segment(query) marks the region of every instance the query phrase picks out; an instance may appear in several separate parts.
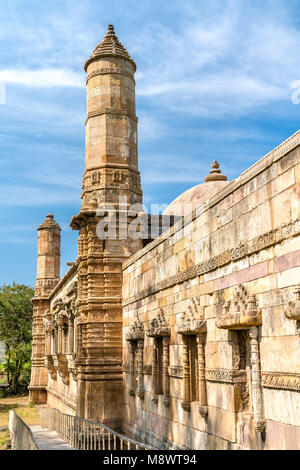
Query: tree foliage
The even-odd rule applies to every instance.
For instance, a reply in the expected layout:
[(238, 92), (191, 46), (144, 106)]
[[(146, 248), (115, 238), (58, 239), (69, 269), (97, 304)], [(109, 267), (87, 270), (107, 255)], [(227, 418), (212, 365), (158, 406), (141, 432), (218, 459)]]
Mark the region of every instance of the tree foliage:
[(26, 390), (30, 379), (31, 362), (32, 322), (33, 307), (31, 301), (34, 294), (34, 290), (28, 286), (15, 284), (11, 285), (3, 285), (0, 289), (0, 340), (4, 342), (6, 349), (6, 361), (4, 366), (9, 386), (8, 390), (10, 394), (16, 394)]

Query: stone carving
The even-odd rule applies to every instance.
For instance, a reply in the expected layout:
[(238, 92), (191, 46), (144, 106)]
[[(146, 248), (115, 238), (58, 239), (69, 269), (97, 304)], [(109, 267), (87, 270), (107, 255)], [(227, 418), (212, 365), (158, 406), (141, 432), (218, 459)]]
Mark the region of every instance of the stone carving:
[(252, 398), (254, 417), (254, 427), (255, 431), (262, 433), (265, 429), (266, 424), (265, 422), (264, 415), (263, 396), (261, 383), (260, 362), (259, 350), (258, 335), (258, 327), (251, 327), (249, 331), (250, 341), (251, 366)]
[(126, 340), (129, 341), (133, 341), (144, 340), (144, 327), (140, 320), (138, 316), (136, 316), (134, 323), (130, 329), (128, 335), (127, 333)]
[(112, 182), (115, 183), (122, 183), (123, 179), (123, 175), (121, 171), (114, 171), (112, 174)]
[(101, 182), (101, 172), (99, 171), (95, 171), (97, 172), (93, 172), (91, 176), (92, 176), (91, 181), (92, 179), (92, 184), (100, 184)]
[(257, 305), (257, 300), (255, 295), (248, 296), (246, 288), (244, 286), (240, 286), (235, 289), (235, 293), (233, 297), (224, 304), (222, 313), (216, 320), (216, 326), (223, 329), (246, 329), (256, 325), (261, 325), (262, 318), (261, 315), (261, 311)]
[[(136, 316), (134, 323), (130, 329), (129, 333), (127, 334), (126, 338), (129, 343), (130, 369), (131, 380), (130, 393), (133, 397), (135, 394), (136, 382), (137, 380), (137, 395), (140, 399), (144, 399), (144, 378), (143, 363), (144, 341), (144, 328), (138, 316)], [(137, 362), (137, 378), (135, 372), (135, 362)]]
[(235, 370), (213, 369), (206, 369), (206, 380), (213, 382), (229, 383), (233, 384), (238, 383), (246, 383), (247, 381), (246, 371), (244, 370)]
[(279, 389), (296, 391), (300, 391), (300, 374), (279, 373), (275, 372), (262, 372), (262, 386), (266, 388), (274, 388)]
[(208, 412), (205, 370), (205, 344), (206, 322), (204, 318), (204, 310), (200, 304), (200, 297), (192, 298), (187, 309), (180, 317), (180, 319), (175, 329), (175, 331), (183, 336), (182, 350), (183, 368), (183, 397), (182, 408), (186, 411), (190, 411), (190, 402), (192, 401), (191, 392), (191, 372), (192, 374), (191, 368), (196, 365), (190, 363), (190, 349), (191, 347), (187, 338), (189, 336), (196, 336), (197, 346), (197, 371), (195, 371), (198, 382), (197, 384), (198, 392), (199, 411), (202, 417), (206, 418)]
[(168, 322), (165, 317), (163, 309), (160, 309), (160, 310), (156, 318), (152, 320), (150, 324), (150, 328), (147, 332), (147, 336), (152, 338), (159, 337), (169, 336), (170, 334), (170, 327)]
[[(166, 407), (170, 405), (169, 395), (170, 391), (169, 362), (169, 337), (171, 333), (170, 327), (163, 310), (161, 308), (156, 318), (151, 321), (150, 328), (147, 332), (147, 336), (154, 339), (152, 354), (152, 402), (157, 404), (158, 400), (157, 394), (159, 394), (158, 385), (161, 375), (162, 377), (162, 392), (165, 398), (164, 403)], [(159, 356), (162, 352), (162, 371), (159, 367)], [(162, 346), (162, 350), (161, 352), (158, 345)], [(162, 338), (161, 342), (159, 344), (159, 338)]]
[(151, 364), (147, 364), (143, 366), (143, 371), (144, 375), (152, 375), (152, 366)]
[(134, 75), (129, 72), (128, 72), (116, 67), (109, 67), (107, 68), (102, 68), (96, 71), (89, 73), (87, 77), (86, 84), (88, 84), (89, 80), (94, 77), (104, 75), (109, 75), (113, 73), (114, 74), (118, 74), (129, 77), (130, 78), (135, 82)]
[(285, 307), (285, 316), (289, 319), (293, 320), (300, 321), (300, 286), (297, 286), (294, 290), (294, 300), (287, 303), (289, 304)]
[(54, 364), (53, 355), (50, 354), (45, 356), (44, 361), (45, 367), (47, 367), (49, 373), (53, 381), (57, 379), (57, 369)]
[(66, 359), (67, 357), (68, 368), (68, 372), (72, 377), (75, 382), (77, 382), (78, 369), (76, 363), (76, 355), (74, 354), (67, 354)]
[(206, 329), (206, 322), (204, 318), (204, 309), (200, 305), (200, 298), (192, 298), (187, 309), (180, 317), (180, 319), (175, 329), (176, 332), (183, 335), (190, 334), (201, 334), (205, 333)]
[(178, 284), (194, 278), (199, 275), (205, 274), (231, 262), (244, 257), (249, 256), (269, 246), (282, 242), (282, 241), (295, 236), (300, 232), (300, 224), (298, 219), (291, 224), (287, 224), (277, 229), (260, 236), (253, 240), (248, 244), (242, 244), (211, 259), (200, 264), (195, 265), (190, 268), (164, 280), (159, 283), (139, 292), (138, 294), (128, 299), (122, 303), (125, 306), (129, 305), (148, 296)]
[(183, 377), (183, 368), (180, 366), (170, 366), (169, 369), (169, 376), (174, 378), (178, 378), (182, 379)]
[(67, 357), (63, 354), (57, 353), (59, 354), (53, 355), (53, 362), (56, 369), (64, 384), (67, 385), (69, 384), (69, 377), (68, 362)]

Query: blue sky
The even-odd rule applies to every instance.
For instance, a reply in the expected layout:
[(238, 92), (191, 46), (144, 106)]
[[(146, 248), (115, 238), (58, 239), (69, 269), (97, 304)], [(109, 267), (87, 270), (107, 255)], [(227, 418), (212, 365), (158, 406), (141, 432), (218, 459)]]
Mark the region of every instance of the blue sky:
[(0, 104), (0, 284), (14, 281), (33, 285), (36, 272), (36, 228), (50, 211), (62, 227), (62, 275), (67, 270), (66, 263), (76, 258), (77, 236), (69, 227), (70, 217), (79, 212), (82, 173), (84, 168), (84, 126), (86, 106), (84, 62), (102, 39), (109, 23), (114, 24), (117, 35), (137, 63), (136, 83), (137, 113), (139, 117), (139, 158), (145, 204), (170, 202), (186, 189), (202, 182), (216, 156), (223, 171), (231, 180), (299, 129), (300, 106), (292, 103), (293, 83), (300, 80), (300, 0), (208, 0), (163, 1), (151, 0), (49, 0), (8, 0), (0, 4), (0, 94), (5, 82), (6, 104)]

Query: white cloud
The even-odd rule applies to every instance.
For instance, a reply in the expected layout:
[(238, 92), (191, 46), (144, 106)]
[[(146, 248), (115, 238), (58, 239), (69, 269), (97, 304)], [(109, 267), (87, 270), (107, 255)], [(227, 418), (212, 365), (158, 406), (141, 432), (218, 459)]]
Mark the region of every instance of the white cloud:
[(247, 5), (234, 1), (210, 2), (203, 14), (199, 15), (200, 3), (189, 10), (189, 16), (184, 14), (180, 27), (177, 31), (173, 28), (149, 22), (141, 33), (135, 34), (137, 61), (141, 58), (140, 68), (137, 77), (137, 95), (155, 107), (202, 116), (242, 115), (252, 112), (267, 112), (266, 106), (284, 102), (290, 103), (292, 93), (290, 83), (300, 78), (299, 52), (300, 48), (300, 32), (293, 22), (292, 9), (287, 9), (282, 2), (276, 2), (276, 7), (265, 10), (263, 15), (261, 5)]
[(52, 190), (47, 188), (31, 187), (16, 185), (1, 185), (0, 190), (0, 198), (2, 206), (29, 207), (48, 206), (49, 208), (52, 206), (67, 206), (71, 204), (78, 204), (78, 191), (65, 190), (59, 190), (56, 188)]
[(49, 69), (31, 70), (22, 69), (8, 70), (0, 70), (0, 81), (7, 83), (12, 83), (24, 85), (32, 87), (40, 87), (44, 88), (59, 87), (85, 87), (84, 74), (80, 74), (68, 69), (47, 68)]

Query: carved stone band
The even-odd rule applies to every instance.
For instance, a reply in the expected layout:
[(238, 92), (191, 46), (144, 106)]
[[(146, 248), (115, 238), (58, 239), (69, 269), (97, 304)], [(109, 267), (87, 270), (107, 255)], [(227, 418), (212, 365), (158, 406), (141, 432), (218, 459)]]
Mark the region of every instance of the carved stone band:
[(206, 380), (209, 381), (214, 382), (233, 383), (231, 384), (238, 383), (245, 383), (247, 380), (246, 371), (242, 370), (235, 370), (215, 369), (206, 369)]
[(290, 374), (271, 372), (262, 372), (262, 386), (266, 388), (272, 388), (288, 390), (292, 390), (299, 391), (300, 389), (300, 374)]

